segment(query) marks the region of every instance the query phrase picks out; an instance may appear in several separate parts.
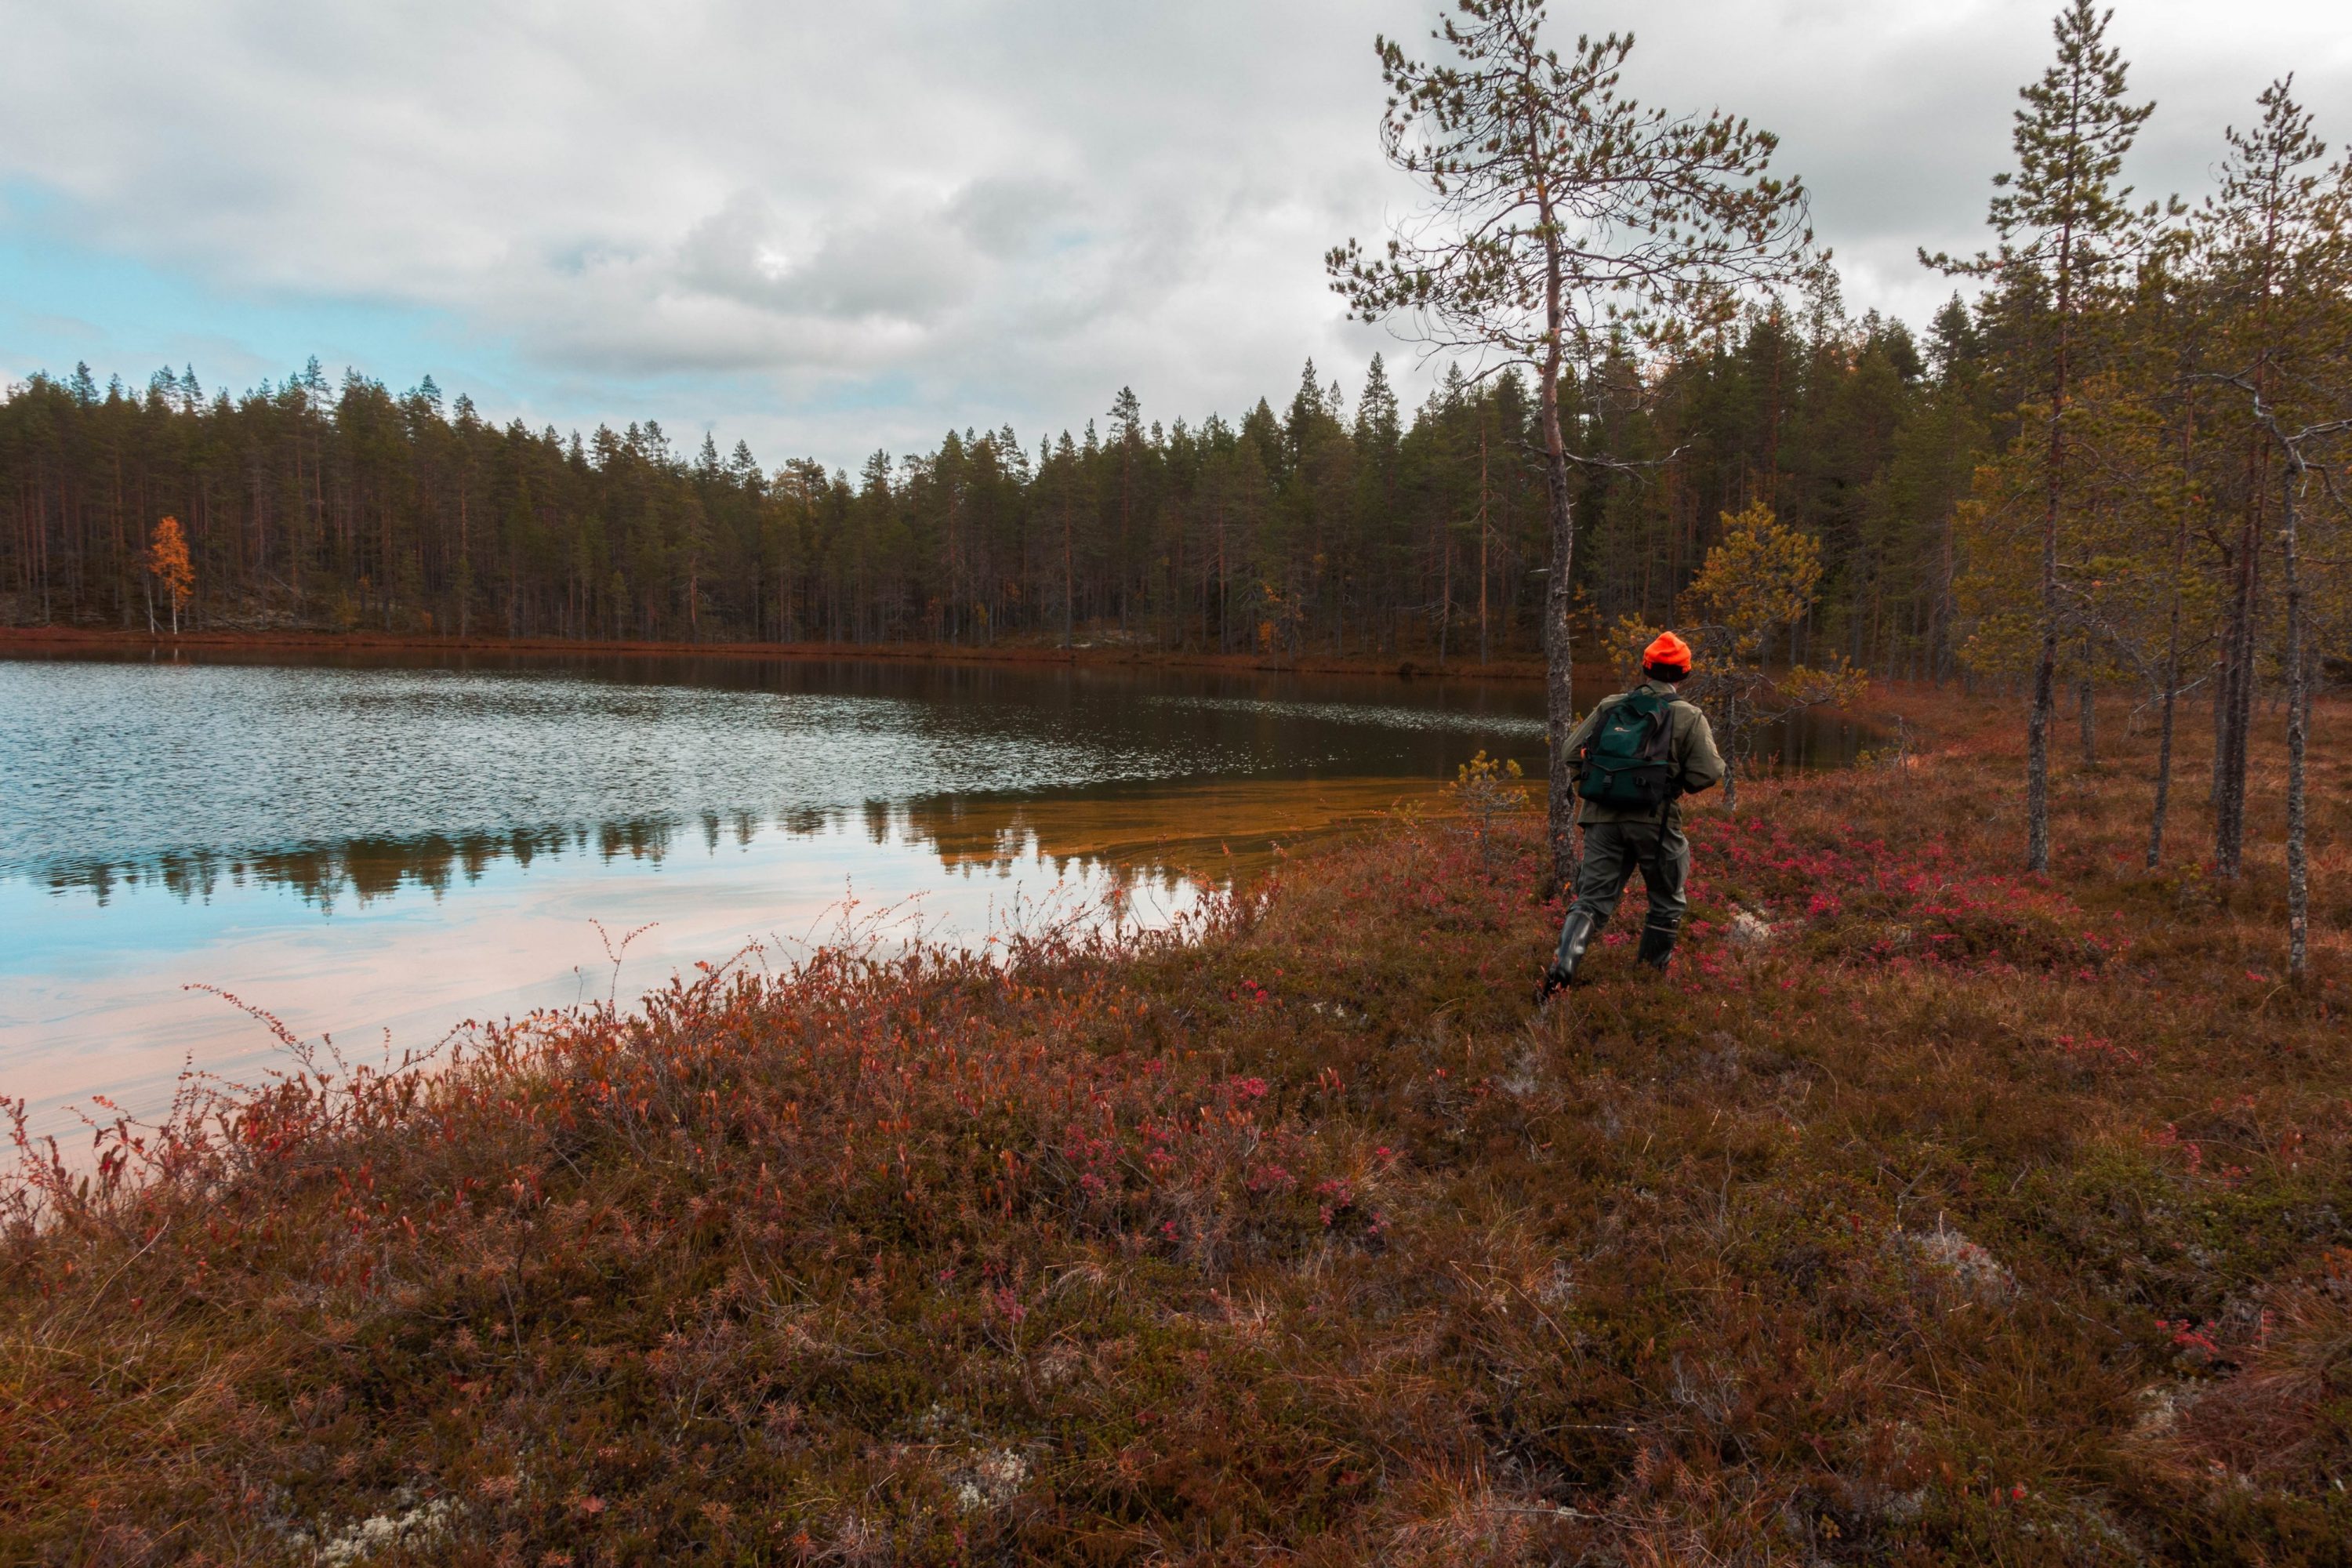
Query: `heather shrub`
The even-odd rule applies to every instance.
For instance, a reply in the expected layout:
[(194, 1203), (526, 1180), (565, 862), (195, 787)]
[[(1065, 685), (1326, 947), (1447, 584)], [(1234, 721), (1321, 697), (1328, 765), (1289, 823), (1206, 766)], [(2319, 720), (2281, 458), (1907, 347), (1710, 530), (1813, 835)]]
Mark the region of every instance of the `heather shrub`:
[(833, 1563), (1073, 1562), (2337, 1561), (2347, 1542), (2343, 1215), (2352, 1212), (2352, 1106), (2342, 1090), (2338, 951), (2304, 992), (2273, 981), (2272, 892), (2244, 889), (2179, 942), (2177, 882), (2116, 871), (2138, 830), (2126, 780), (2099, 778), (2105, 816), (2070, 795), (2080, 864), (2048, 881), (2014, 879), (1983, 808), (1971, 710), (1922, 714), (1946, 729), (1904, 773), (1751, 785), (1738, 822), (1695, 811), (1699, 897), (1685, 950), (1664, 982), (1604, 946), (1586, 984), (1534, 1014), (1527, 999), (1560, 912), (1534, 900), (1540, 823), (1492, 770), (1414, 816), (1290, 858), (1163, 936), (1057, 928), (987, 954), (846, 942), (788, 965), (746, 952), (641, 999), (484, 1029), (443, 1058), (364, 1069), (298, 1051), (278, 1080), (240, 1092), (193, 1080), (160, 1125), (109, 1119), (86, 1156), (24, 1142), (0, 1237), (0, 1560), (34, 1562)]

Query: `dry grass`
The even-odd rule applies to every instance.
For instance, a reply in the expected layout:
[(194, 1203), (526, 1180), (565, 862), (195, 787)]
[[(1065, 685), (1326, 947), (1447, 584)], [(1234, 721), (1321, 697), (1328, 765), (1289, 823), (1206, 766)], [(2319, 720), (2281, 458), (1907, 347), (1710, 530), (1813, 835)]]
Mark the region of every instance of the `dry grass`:
[[(2228, 889), (2186, 867), (2139, 872), (2144, 752), (2062, 779), (2059, 877), (2016, 879), (2011, 716), (1922, 694), (1895, 699), (1931, 738), (1917, 765), (1750, 789), (1738, 821), (1702, 815), (1692, 941), (1664, 984), (1605, 945), (1590, 984), (1534, 1018), (1526, 1001), (1558, 914), (1531, 902), (1535, 823), (1511, 809), (1404, 822), (1301, 859), (1178, 942), (1040, 940), (1006, 969), (945, 955), (830, 955), (782, 980), (709, 972), (631, 1013), (541, 1020), (427, 1076), (291, 1080), (241, 1105), (194, 1105), (96, 1185), (29, 1169), (0, 1252), (0, 1560), (72, 1563), (1198, 1563), (2342, 1562), (2352, 1549), (2352, 1102), (2345, 1072), (2346, 774), (2323, 763), (2320, 974), (2302, 991), (2283, 984), (2274, 859)], [(1727, 935), (1743, 908), (1774, 927), (1760, 946)]]

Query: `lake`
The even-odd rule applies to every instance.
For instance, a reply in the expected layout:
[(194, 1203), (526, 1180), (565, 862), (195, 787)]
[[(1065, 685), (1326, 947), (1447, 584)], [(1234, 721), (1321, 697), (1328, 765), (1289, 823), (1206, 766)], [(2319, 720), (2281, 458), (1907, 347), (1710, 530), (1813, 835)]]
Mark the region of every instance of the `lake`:
[[(761, 944), (770, 963), (864, 921), (890, 942), (919, 934), (963, 942), (1071, 915), (1162, 923), (1272, 848), (1363, 820), (1443, 781), (1480, 748), (1542, 768), (1538, 687), (1039, 666), (661, 657), (513, 656), (293, 658), (190, 651), (157, 656), (0, 658), (0, 1095), (26, 1098), (39, 1131), (78, 1127), (69, 1107), (100, 1093), (142, 1113), (164, 1104), (182, 1063), (247, 1079), (278, 1059), (267, 1030), (205, 986), (216, 987), (361, 1058), (435, 1043), (460, 1022), (644, 992), (682, 967)], [(643, 926), (614, 964), (605, 945)]]
[[(96, 1094), (142, 1115), (161, 1109), (183, 1064), (247, 1082), (280, 1058), (267, 1029), (215, 991), (272, 1013), (299, 1037), (332, 1040), (356, 1061), (436, 1044), (460, 1023), (644, 993), (698, 960), (778, 963), (855, 928), (890, 943), (919, 936), (975, 945), (1012, 930), (1072, 917), (1161, 924), (1284, 847), (1370, 820), (1403, 798), (1437, 788), (1480, 749), (1543, 771), (1539, 686), (1045, 665), (589, 655), (329, 656), (141, 651), (118, 657), (0, 657), (0, 1097), (24, 1097), (37, 1131), (69, 1130)], [(1814, 728), (1782, 738), (1810, 752), (1851, 752), (1851, 731)]]

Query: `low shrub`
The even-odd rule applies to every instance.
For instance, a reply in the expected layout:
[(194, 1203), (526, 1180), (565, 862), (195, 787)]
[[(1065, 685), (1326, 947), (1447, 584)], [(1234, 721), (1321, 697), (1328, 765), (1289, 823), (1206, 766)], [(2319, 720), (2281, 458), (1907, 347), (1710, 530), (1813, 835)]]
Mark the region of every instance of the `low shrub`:
[[(1559, 914), (1534, 899), (1541, 833), (1490, 768), (1469, 814), (1411, 818), (1303, 858), (1165, 936), (1045, 933), (1001, 956), (843, 946), (777, 973), (741, 954), (643, 999), (484, 1030), (457, 1058), (362, 1073), (310, 1055), (257, 1094), (189, 1088), (162, 1126), (110, 1121), (87, 1163), (26, 1143), (0, 1230), (0, 1560), (42, 1563), (1210, 1562), (2341, 1561), (2347, 1550), (2344, 1215), (2352, 1212), (2352, 1104), (2344, 1094), (2337, 949), (2303, 991), (2248, 977), (2275, 959), (2263, 894), (2177, 942), (2174, 885), (2087, 869), (2049, 883), (2006, 873), (2007, 843), (1979, 820), (1986, 742), (1956, 709), (1943, 721), (1975, 748), (1885, 774), (1749, 785), (1738, 819), (1695, 811), (1698, 900), (1685, 952), (1663, 984), (1603, 946), (1585, 984), (1536, 1015), (1528, 999)], [(2137, 832), (2132, 787), (2110, 773), (2067, 797), (2086, 867)]]

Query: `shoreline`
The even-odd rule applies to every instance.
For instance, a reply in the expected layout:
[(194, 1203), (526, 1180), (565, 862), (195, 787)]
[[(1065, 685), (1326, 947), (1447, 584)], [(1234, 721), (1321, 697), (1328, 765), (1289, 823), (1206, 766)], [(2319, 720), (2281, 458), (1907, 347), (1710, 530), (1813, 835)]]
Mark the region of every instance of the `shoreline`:
[(940, 643), (723, 642), (484, 637), (394, 633), (284, 631), (191, 631), (179, 634), (58, 626), (0, 626), (0, 657), (17, 651), (106, 650), (188, 648), (219, 651), (280, 651), (292, 653), (481, 654), (698, 658), (750, 661), (878, 661), (912, 663), (1187, 668), (1244, 674), (1333, 675), (1417, 679), (1538, 682), (1545, 676), (1540, 659), (1504, 659), (1430, 666), (1417, 660), (1320, 656), (1285, 658), (1255, 654), (1220, 654), (1082, 645), (1070, 648), (1021, 645), (979, 647)]

